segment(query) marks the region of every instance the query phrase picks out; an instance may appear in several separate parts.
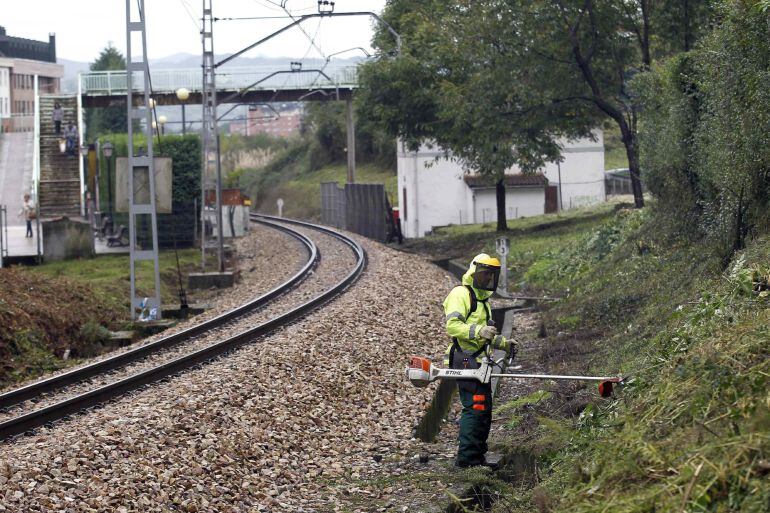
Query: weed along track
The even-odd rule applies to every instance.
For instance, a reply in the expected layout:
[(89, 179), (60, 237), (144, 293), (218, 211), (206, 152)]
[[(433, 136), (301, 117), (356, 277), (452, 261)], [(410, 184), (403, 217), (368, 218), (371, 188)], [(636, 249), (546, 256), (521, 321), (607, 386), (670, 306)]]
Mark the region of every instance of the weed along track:
[(148, 384), (168, 377), (222, 355), (244, 344), (256, 341), (265, 335), (296, 320), (342, 292), (361, 275), (366, 263), (364, 251), (358, 243), (342, 234), (317, 225), (253, 215), (251, 220), (287, 234), (302, 244), (309, 257), (296, 273), (280, 266), (275, 272), (291, 274), (288, 280), (261, 296), (194, 326), (107, 358), (0, 395), (0, 407), (6, 408), (0, 415), (0, 439), (6, 439), (80, 411), (106, 402)]

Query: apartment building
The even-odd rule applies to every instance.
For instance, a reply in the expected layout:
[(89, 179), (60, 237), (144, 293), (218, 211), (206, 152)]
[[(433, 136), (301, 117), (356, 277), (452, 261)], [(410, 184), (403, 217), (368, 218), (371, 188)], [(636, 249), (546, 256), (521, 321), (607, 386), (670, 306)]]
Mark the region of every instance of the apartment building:
[[(7, 35), (6, 29), (0, 25), (0, 103), (8, 102), (8, 110), (0, 105), (0, 118), (4, 131), (29, 131), (33, 130), (35, 96), (34, 91), (35, 76), (38, 81), (39, 95), (59, 93), (61, 80), (64, 74), (64, 67), (56, 63), (56, 52), (55, 35), (49, 35), (49, 41), (45, 42)], [(4, 77), (7, 78), (7, 92), (4, 86)]]

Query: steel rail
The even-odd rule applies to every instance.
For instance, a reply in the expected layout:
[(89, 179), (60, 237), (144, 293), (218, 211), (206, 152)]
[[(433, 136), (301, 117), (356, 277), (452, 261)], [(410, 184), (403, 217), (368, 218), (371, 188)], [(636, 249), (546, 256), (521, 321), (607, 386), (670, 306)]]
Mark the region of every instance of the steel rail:
[(304, 316), (343, 292), (357, 280), (365, 269), (367, 261), (365, 250), (356, 241), (334, 230), (321, 226), (299, 221), (252, 214), (252, 220), (269, 221), (278, 221), (302, 226), (323, 232), (338, 239), (350, 247), (357, 260), (355, 267), (335, 286), (323, 293), (283, 314), (222, 341), (112, 383), (8, 421), (0, 423), (0, 440), (4, 440), (66, 417), (70, 415), (106, 402), (151, 383), (164, 379), (225, 354), (297, 319)]
[(215, 328), (220, 327), (238, 317), (262, 307), (307, 277), (320, 261), (320, 254), (315, 244), (305, 235), (272, 222), (258, 221), (270, 227), (288, 234), (301, 242), (308, 252), (308, 259), (301, 269), (288, 280), (255, 299), (206, 321), (174, 334), (162, 338), (156, 341), (67, 372), (0, 394), (0, 408), (6, 408), (19, 403), (85, 380), (92, 377), (112, 371), (139, 360), (149, 355), (189, 340)]

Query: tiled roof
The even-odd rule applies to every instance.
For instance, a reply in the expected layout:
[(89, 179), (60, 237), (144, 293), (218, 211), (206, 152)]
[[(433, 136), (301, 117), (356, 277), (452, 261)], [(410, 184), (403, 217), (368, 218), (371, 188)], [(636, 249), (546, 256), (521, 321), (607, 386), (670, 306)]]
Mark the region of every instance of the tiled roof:
[[(529, 187), (546, 186), (549, 180), (542, 174), (538, 173), (529, 174), (520, 173), (516, 174), (505, 174), (505, 187)], [(487, 176), (473, 174), (464, 176), (464, 180), (470, 188), (495, 187), (496, 182), (495, 180)]]

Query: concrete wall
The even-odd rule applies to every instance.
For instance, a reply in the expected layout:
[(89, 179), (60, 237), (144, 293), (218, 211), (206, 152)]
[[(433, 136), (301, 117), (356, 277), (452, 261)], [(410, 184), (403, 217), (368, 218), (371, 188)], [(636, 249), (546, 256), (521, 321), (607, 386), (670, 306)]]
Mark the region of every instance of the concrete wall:
[[(506, 219), (514, 219), (544, 214), (545, 206), (545, 191), (543, 187), (517, 187), (506, 189)], [(474, 217), (464, 224), (475, 223), (496, 222), (497, 216), (496, 193), (494, 188), (478, 188), (471, 191), (475, 197), (473, 213)]]
[(64, 218), (41, 222), (43, 237), (43, 256), (45, 261), (53, 261), (80, 258), (89, 258), (94, 256), (94, 250), (93, 235), (89, 224), (84, 221)]
[[(234, 206), (233, 225), (236, 237), (242, 237), (248, 232), (250, 224), (249, 217), (249, 206), (238, 205), (240, 206)], [(228, 210), (232, 207), (222, 205), (222, 218), (224, 226), (224, 238), (231, 238), (232, 231), (230, 227)], [(213, 236), (218, 236), (218, 230), (216, 225), (217, 221), (215, 213), (216, 209), (206, 211), (205, 218), (213, 227)]]
[(451, 224), (465, 224), (471, 222), (473, 207), (471, 190), (463, 180), (464, 171), (457, 162), (443, 160), (435, 161), (435, 157), (444, 155), (439, 149), (423, 146), (418, 153), (406, 152), (403, 144), (399, 142), (397, 163), (398, 173), (399, 206), (403, 232), (406, 237), (422, 237), (435, 226), (441, 226)]
[[(594, 132), (597, 141), (583, 139), (574, 142), (562, 141), (563, 149), (562, 153), (565, 160), (561, 164), (561, 180), (562, 204), (564, 209), (568, 209), (606, 201), (604, 178), (604, 154), (603, 133), (600, 129)], [(543, 171), (551, 185), (559, 185), (559, 165), (552, 163), (548, 163)]]

